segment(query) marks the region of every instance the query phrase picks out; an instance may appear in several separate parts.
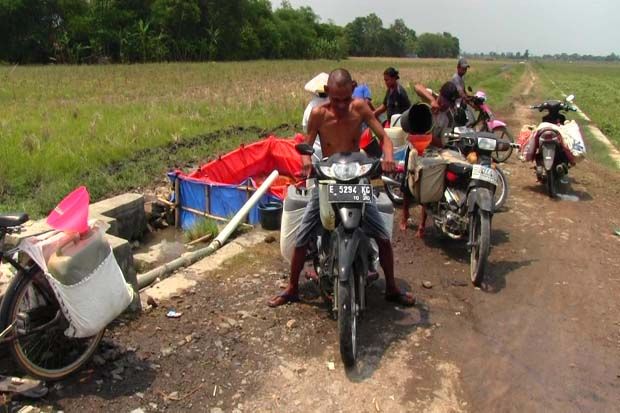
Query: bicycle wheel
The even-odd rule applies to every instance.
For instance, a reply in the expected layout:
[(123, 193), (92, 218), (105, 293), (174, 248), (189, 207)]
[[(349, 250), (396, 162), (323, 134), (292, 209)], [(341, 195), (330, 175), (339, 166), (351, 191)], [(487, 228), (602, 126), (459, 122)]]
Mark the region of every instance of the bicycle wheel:
[(68, 326), (68, 322), (63, 316), (59, 305), (42, 271), (38, 268), (33, 276), (18, 272), (9, 285), (0, 309), (0, 322), (2, 330), (14, 324), (12, 339), (9, 343), (11, 353), (17, 363), (26, 373), (44, 380), (61, 380), (79, 369), (88, 361), (95, 351), (104, 333), (104, 329), (92, 337), (79, 339), (65, 336), (64, 332)]

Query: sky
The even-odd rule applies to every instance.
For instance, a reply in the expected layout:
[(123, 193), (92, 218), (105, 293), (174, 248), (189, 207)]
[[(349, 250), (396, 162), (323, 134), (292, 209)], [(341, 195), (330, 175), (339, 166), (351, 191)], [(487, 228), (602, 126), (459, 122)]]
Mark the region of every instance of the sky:
[[(620, 54), (620, 0), (519, 0), (515, 1), (501, 0), (289, 0), (293, 7), (310, 6), (323, 22), (332, 21), (339, 25), (345, 25), (357, 17), (374, 13), (380, 17), (387, 28), (396, 18), (402, 18), (408, 27), (414, 29), (418, 35), (425, 32), (439, 33), (446, 31), (459, 38), (462, 52), (523, 52), (527, 49), (534, 55), (562, 53), (572, 53), (597, 55)], [(281, 0), (272, 0), (274, 9), (280, 7)]]

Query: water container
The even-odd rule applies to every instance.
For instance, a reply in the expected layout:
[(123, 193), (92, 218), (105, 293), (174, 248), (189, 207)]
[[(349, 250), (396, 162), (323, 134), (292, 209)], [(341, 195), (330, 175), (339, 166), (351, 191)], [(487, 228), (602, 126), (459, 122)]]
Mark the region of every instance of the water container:
[(258, 208), (259, 212), (260, 222), (263, 229), (270, 230), (280, 230), (282, 215), (282, 203), (273, 201), (266, 204), (259, 204)]
[(325, 229), (332, 232), (335, 228), (336, 218), (335, 212), (331, 203), (329, 203), (328, 196), (328, 184), (324, 183), (319, 183), (319, 194), (320, 216), (322, 224)]
[(51, 256), (47, 264), (49, 272), (60, 282), (65, 285), (71, 285), (76, 284), (89, 275), (99, 266), (110, 253), (111, 249), (109, 243), (104, 239), (101, 231), (91, 230), (85, 236), (79, 237), (75, 241), (71, 241), (60, 248)]

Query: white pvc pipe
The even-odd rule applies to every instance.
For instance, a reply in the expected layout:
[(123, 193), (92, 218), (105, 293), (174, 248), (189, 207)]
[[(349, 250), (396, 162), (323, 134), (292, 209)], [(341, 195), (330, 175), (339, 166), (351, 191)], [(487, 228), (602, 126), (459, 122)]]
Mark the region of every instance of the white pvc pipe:
[(217, 248), (221, 247), (243, 219), (246, 217), (250, 210), (260, 199), (279, 175), (279, 171), (274, 170), (244, 205), (237, 213), (223, 230), (219, 234), (211, 244), (211, 245), (218, 244)]
[(236, 228), (247, 215), (251, 209), (259, 200), (279, 175), (278, 171), (274, 170), (269, 176), (244, 205), (214, 240), (206, 247), (174, 260), (150, 271), (144, 274), (137, 275), (139, 290), (151, 284), (156, 279), (176, 270), (181, 267), (188, 266), (201, 259), (211, 254), (221, 247)]

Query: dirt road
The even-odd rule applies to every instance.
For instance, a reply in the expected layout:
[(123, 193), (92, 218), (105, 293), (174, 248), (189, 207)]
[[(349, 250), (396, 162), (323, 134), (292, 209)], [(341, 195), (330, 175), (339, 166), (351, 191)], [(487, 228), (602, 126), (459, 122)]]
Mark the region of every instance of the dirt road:
[[(620, 240), (612, 231), (620, 226), (620, 176), (585, 160), (572, 171), (571, 192), (579, 198), (577, 202), (549, 200), (535, 180), (533, 171), (514, 157), (505, 165), (512, 189), (506, 210), (494, 216), (488, 283), (481, 289), (474, 289), (468, 281), (468, 254), (463, 243), (443, 241), (430, 229), (425, 240), (415, 239), (412, 231), (395, 233), (396, 274), (400, 284), (413, 290), (422, 303), (412, 309), (399, 309), (381, 299), (381, 282), (370, 291), (370, 309), (361, 326), (361, 359), (358, 370), (346, 374), (339, 359), (336, 330), (311, 283), (303, 284), (303, 303), (276, 309), (267, 308), (264, 301), (276, 291), (289, 270), (279, 255), (278, 243), (263, 243), (215, 271), (188, 292), (163, 303), (138, 319), (117, 324), (108, 334), (106, 346), (90, 368), (71, 380), (58, 385), (41, 404), (66, 411), (132, 411), (283, 412), (416, 412), (618, 412), (620, 404)], [(530, 96), (516, 97), (510, 125), (516, 131), (524, 121), (534, 123), (522, 106)], [(167, 319), (164, 315), (170, 306), (184, 313), (180, 319)], [(425, 289), (420, 286), (422, 280), (431, 281), (433, 288)]]

